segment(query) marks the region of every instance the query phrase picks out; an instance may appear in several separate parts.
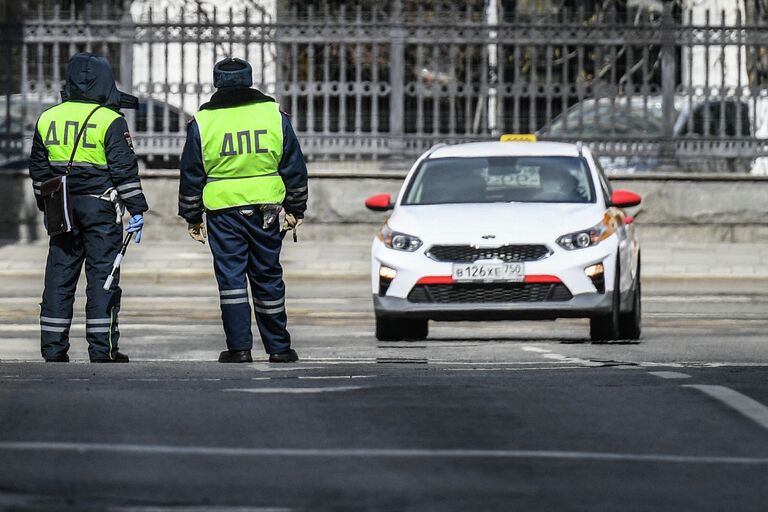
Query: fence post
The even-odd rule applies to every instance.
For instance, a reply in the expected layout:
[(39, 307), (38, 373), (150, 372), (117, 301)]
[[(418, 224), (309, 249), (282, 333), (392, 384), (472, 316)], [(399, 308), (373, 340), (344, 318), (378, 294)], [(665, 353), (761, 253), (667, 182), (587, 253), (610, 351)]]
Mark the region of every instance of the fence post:
[(385, 167), (394, 169), (403, 167), (405, 147), (404, 134), (404, 61), (405, 31), (403, 25), (402, 0), (393, 0), (391, 4), (390, 23), (390, 66), (389, 70), (390, 84), (389, 113), (389, 146), (390, 152)]
[[(121, 16), (120, 25), (121, 44), (120, 45), (120, 84), (124, 92), (129, 93), (133, 93), (133, 47), (135, 36), (135, 27), (130, 11), (132, 0), (123, 0), (123, 11)], [(125, 112), (127, 122), (131, 131), (135, 128), (135, 115), (134, 111), (126, 109)]]
[(674, 126), (676, 119), (676, 114), (674, 102), (675, 98), (676, 67), (675, 34), (675, 25), (673, 15), (674, 0), (664, 0), (663, 9), (661, 47), (662, 110), (663, 116), (663, 139), (660, 145), (660, 166), (662, 170), (676, 167), (677, 163), (676, 156), (676, 145), (674, 131)]

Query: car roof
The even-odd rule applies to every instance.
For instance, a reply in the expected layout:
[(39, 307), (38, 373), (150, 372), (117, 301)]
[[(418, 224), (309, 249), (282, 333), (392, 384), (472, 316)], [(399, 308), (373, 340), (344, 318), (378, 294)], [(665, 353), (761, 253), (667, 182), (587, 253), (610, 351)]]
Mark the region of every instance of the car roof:
[(455, 144), (442, 146), (435, 149), (429, 154), (428, 159), (445, 158), (507, 156), (558, 156), (579, 157), (579, 151), (575, 144), (556, 142), (529, 142), (511, 141), (507, 142), (491, 141), (489, 142), (482, 142)]

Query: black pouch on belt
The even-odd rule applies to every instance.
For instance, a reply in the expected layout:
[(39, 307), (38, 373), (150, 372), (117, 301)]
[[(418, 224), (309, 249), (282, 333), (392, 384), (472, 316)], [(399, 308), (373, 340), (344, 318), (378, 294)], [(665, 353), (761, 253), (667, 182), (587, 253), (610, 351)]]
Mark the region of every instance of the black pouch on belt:
[(67, 176), (71, 170), (78, 145), (83, 135), (88, 122), (92, 115), (102, 106), (98, 105), (88, 114), (85, 120), (75, 139), (74, 144), (66, 170), (66, 175), (56, 177), (46, 181), (41, 184), (41, 193), (43, 200), (45, 213), (47, 220), (47, 230), (49, 236), (54, 236), (72, 231), (72, 210), (67, 181)]
[(43, 182), (40, 189), (44, 204), (44, 208), (47, 221), (47, 229), (49, 236), (54, 236), (72, 231), (72, 211), (67, 182), (67, 176), (59, 176)]

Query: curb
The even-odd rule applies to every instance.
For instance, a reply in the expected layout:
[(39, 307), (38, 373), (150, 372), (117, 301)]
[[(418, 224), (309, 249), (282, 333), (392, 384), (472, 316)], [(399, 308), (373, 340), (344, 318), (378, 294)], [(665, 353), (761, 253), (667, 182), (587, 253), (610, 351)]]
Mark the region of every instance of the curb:
[[(160, 281), (164, 279), (193, 279), (214, 277), (214, 270), (210, 269), (184, 269), (154, 270), (121, 270), (121, 279), (142, 278), (148, 278), (154, 281)], [(351, 280), (362, 279), (369, 280), (371, 275), (367, 272), (351, 271), (323, 271), (319, 270), (315, 272), (304, 271), (300, 272), (284, 272), (284, 277), (288, 279), (325, 280), (330, 279)], [(20, 271), (8, 270), (0, 270), (0, 279), (11, 277), (24, 278), (38, 278), (43, 279), (44, 270), (34, 271), (24, 270)]]
[[(745, 274), (707, 274), (693, 273), (689, 274), (671, 273), (643, 273), (642, 281), (672, 281), (679, 280), (702, 281), (756, 281), (768, 283), (768, 274), (763, 275)], [(159, 281), (163, 279), (189, 279), (214, 277), (213, 268), (209, 269), (149, 269), (121, 270), (121, 278), (150, 278), (155, 281)], [(285, 271), (284, 276), (288, 279), (323, 280), (333, 279), (346, 280), (370, 279), (370, 273), (366, 271), (349, 270), (349, 271), (316, 269), (316, 271)], [(43, 278), (44, 270), (39, 271), (23, 270), (0, 270), (0, 279), (9, 277), (30, 278)]]

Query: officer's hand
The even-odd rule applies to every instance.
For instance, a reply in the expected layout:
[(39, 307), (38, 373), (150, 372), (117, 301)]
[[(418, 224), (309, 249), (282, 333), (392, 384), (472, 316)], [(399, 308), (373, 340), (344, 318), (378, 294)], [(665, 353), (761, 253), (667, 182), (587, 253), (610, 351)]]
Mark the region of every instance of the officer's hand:
[(188, 231), (191, 237), (195, 240), (204, 244), (206, 243), (207, 233), (206, 226), (202, 223), (195, 224), (188, 224)]
[(135, 243), (140, 243), (141, 239), (144, 222), (143, 214), (138, 214), (132, 216), (130, 220), (126, 229), (126, 232), (131, 233), (135, 233)]
[(294, 214), (290, 213), (286, 213), (282, 227), (282, 231), (294, 230), (303, 223), (303, 219), (297, 218)]

